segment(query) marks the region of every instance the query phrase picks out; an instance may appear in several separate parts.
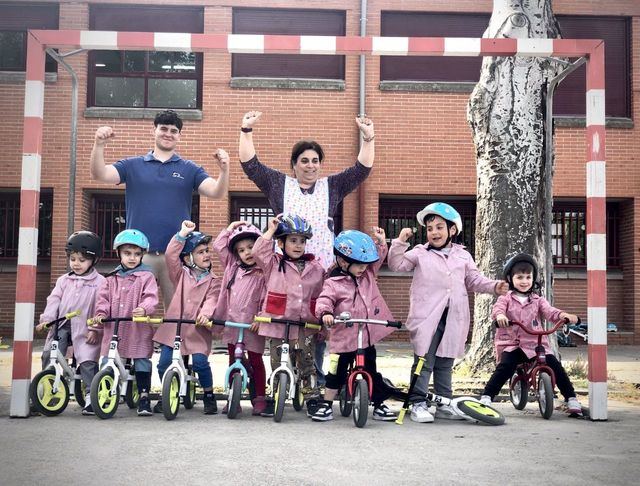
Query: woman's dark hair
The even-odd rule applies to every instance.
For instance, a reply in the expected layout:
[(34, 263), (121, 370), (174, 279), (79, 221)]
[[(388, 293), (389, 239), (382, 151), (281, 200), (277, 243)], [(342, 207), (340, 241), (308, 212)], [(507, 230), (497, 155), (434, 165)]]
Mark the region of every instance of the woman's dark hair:
[(157, 113), (154, 119), (154, 126), (156, 127), (159, 125), (173, 125), (177, 127), (180, 132), (184, 124), (176, 112), (172, 110), (164, 110), (164, 111)]
[(296, 163), (298, 158), (304, 151), (309, 150), (314, 150), (318, 155), (320, 163), (324, 158), (324, 153), (322, 148), (317, 142), (308, 140), (301, 140), (294, 145), (292, 149), (291, 156), (291, 167), (293, 168)]

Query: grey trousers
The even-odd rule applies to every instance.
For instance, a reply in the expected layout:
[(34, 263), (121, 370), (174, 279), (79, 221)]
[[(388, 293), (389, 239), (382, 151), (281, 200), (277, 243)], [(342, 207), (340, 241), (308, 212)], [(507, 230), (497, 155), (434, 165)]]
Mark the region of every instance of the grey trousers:
[[(78, 370), (87, 389), (87, 394), (91, 384), (91, 382), (98, 370), (98, 363), (95, 361), (86, 361), (78, 365)], [(65, 356), (67, 351), (70, 335), (70, 328), (68, 325), (58, 329), (59, 342), (58, 349), (62, 356)], [(51, 352), (50, 348), (45, 347), (42, 356), (42, 368), (45, 369), (49, 364)]]
[[(448, 398), (452, 398), (452, 370), (454, 362), (454, 358), (448, 358), (436, 356), (436, 351), (441, 341), (446, 324), (447, 311), (446, 309), (440, 320), (429, 349), (425, 357), (425, 361), (410, 397), (411, 402), (417, 402), (424, 401), (428, 391), (431, 375), (433, 375), (433, 385), (434, 393)], [(414, 355), (414, 362), (411, 369), (412, 377), (418, 363), (419, 356)]]

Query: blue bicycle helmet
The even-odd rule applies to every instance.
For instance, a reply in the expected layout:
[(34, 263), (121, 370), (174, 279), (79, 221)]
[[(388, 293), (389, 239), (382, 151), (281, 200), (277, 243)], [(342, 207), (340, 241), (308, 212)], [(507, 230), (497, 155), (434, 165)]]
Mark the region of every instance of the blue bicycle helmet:
[(144, 233), (138, 230), (134, 229), (126, 229), (118, 234), (115, 238), (113, 244), (113, 249), (116, 250), (121, 246), (127, 244), (137, 246), (141, 248), (145, 251), (149, 251), (149, 243), (148, 239)]
[(209, 244), (213, 238), (209, 235), (207, 235), (198, 231), (194, 231), (188, 235), (183, 248), (180, 254), (180, 258), (190, 255), (194, 251), (196, 247), (202, 244)]
[(274, 235), (278, 239), (284, 238), (288, 235), (300, 235), (308, 239), (312, 238), (313, 234), (310, 224), (301, 216), (292, 214), (288, 214), (281, 217), (281, 221), (278, 225)]
[(355, 230), (347, 230), (340, 233), (334, 240), (334, 254), (341, 257), (350, 263), (367, 264), (376, 262), (379, 258), (378, 251), (372, 238), (368, 235), (362, 232)]
[(416, 215), (418, 223), (423, 226), (425, 226), (425, 218), (429, 215), (433, 214), (441, 217), (446, 221), (453, 223), (456, 226), (458, 235), (462, 233), (463, 228), (462, 219), (459, 213), (451, 205), (441, 202), (434, 202), (436, 203), (429, 204)]

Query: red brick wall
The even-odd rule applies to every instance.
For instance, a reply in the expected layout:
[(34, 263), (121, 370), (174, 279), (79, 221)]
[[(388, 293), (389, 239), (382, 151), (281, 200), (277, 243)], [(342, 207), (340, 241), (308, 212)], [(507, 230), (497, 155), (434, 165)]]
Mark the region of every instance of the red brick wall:
[[(229, 54), (206, 53), (204, 59), (203, 121), (186, 121), (179, 150), (182, 156), (199, 161), (215, 176), (212, 154), (218, 146), (227, 149), (232, 157), (231, 191), (256, 191), (236, 164), (239, 120), (244, 112), (254, 108), (265, 112), (253, 135), (260, 158), (272, 167), (288, 172), (288, 156), (292, 143), (301, 138), (315, 138), (325, 148), (326, 158), (323, 170), (328, 174), (342, 169), (354, 162), (357, 154), (357, 132), (353, 119), (358, 110), (358, 58), (346, 57), (345, 91), (330, 91), (229, 88), (231, 65)], [(380, 194), (428, 195), (474, 195), (476, 185), (474, 151), (465, 117), (468, 94), (388, 92), (379, 90), (379, 57), (368, 57), (366, 64), (366, 111), (376, 122), (376, 168), (362, 188), (362, 209), (357, 192), (349, 196), (344, 203), (344, 227), (369, 228), (378, 222), (378, 199)], [(621, 247), (623, 280), (609, 280), (609, 319), (631, 334), (619, 339), (640, 342), (640, 273), (638, 266), (640, 206), (639, 132), (635, 129), (607, 129), (607, 186), (609, 196), (624, 199), (621, 205), (622, 237)], [(38, 288), (48, 288), (65, 269), (64, 246), (67, 231), (70, 77), (60, 68), (56, 82), (47, 84), (45, 96), (45, 133), (41, 184), (54, 190), (53, 249), (51, 274), (39, 274)], [(114, 119), (86, 119), (82, 116), (86, 103), (87, 63), (86, 53), (66, 58), (79, 75), (80, 91), (75, 229), (87, 226), (91, 190), (114, 188), (90, 180), (88, 162), (95, 129), (102, 124), (110, 124), (118, 136), (107, 146), (106, 159), (112, 162), (122, 157), (146, 152), (151, 146), (150, 120)], [(585, 157), (584, 128), (559, 128), (556, 133), (557, 163), (554, 185), (555, 196), (585, 197)], [(633, 119), (639, 114), (640, 68), (640, 5), (632, 0), (602, 1), (555, 0), (553, 9), (559, 14), (634, 15), (632, 60), (633, 72)], [(5, 171), (1, 187), (19, 187), (22, 137), (23, 84), (0, 84), (0, 101), (5, 115)], [(368, 35), (380, 35), (380, 10), (413, 10), (491, 12), (492, 1), (462, 0), (455, 2), (440, 0), (383, 1), (369, 0)], [(205, 5), (205, 33), (227, 33), (231, 31), (231, 6), (265, 6), (265, 2), (231, 0), (223, 5), (213, 0), (136, 0), (137, 4)], [(585, 315), (585, 279), (556, 281), (556, 305)], [(200, 219), (203, 230), (216, 233), (228, 223), (228, 199), (212, 201), (202, 197)], [(405, 278), (382, 277), (382, 289), (398, 319), (406, 316), (409, 280)], [(88, 29), (88, 2), (64, 2), (60, 4), (60, 29)], [(359, 1), (304, 1), (304, 8), (330, 8), (347, 10), (347, 35), (359, 35)], [(12, 322), (15, 279), (11, 284), (12, 274), (0, 274), (0, 285), (9, 290), (0, 294), (0, 322)], [(301, 7), (300, 1), (282, 0), (267, 2), (272, 7)]]

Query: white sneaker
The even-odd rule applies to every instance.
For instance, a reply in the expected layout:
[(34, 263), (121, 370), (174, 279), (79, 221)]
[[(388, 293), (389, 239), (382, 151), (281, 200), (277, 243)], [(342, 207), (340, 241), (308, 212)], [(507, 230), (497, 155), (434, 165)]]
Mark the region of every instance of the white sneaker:
[(434, 416), (430, 412), (426, 401), (413, 403), (410, 417), (412, 421), (420, 423), (430, 423), (434, 421)]
[(490, 396), (486, 395), (482, 395), (479, 401), (484, 405), (489, 406), (491, 406), (492, 402), (492, 400)]
[(437, 407), (435, 417), (438, 418), (452, 420), (465, 420), (462, 416), (457, 414), (450, 405), (439, 404)]
[(567, 400), (566, 404), (568, 414), (582, 415), (582, 406), (579, 401), (576, 397), (571, 397)]

